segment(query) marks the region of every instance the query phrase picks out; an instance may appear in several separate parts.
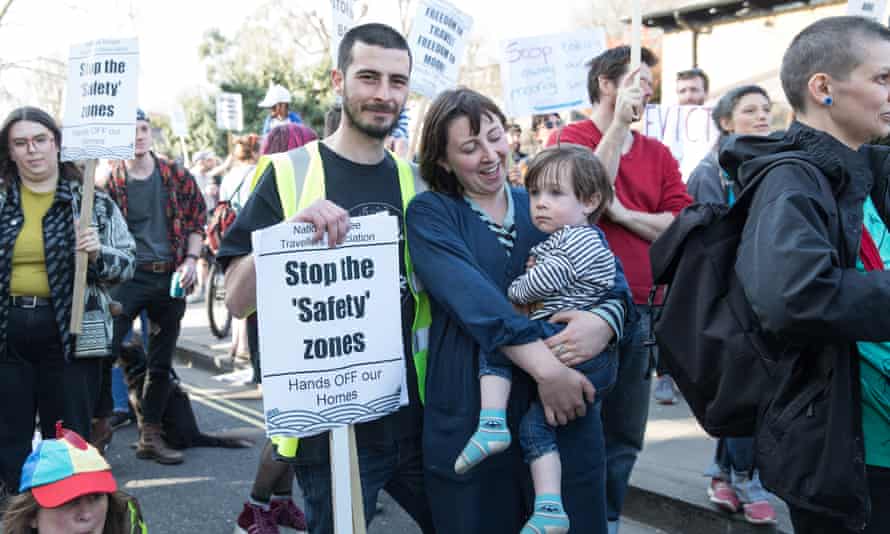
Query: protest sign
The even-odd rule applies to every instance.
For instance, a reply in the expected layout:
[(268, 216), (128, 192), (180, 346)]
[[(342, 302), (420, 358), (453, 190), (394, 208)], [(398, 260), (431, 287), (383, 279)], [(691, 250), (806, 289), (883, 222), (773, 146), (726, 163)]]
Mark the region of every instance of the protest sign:
[(330, 51), (332, 59), (332, 65), (337, 68), (338, 62), (338, 52), (340, 43), (343, 37), (353, 24), (354, 20), (354, 6), (355, 0), (330, 0), (332, 9), (332, 16), (330, 46)]
[[(94, 175), (98, 158), (121, 160), (134, 158), (139, 64), (138, 39), (128, 39), (100, 39), (74, 45), (70, 48), (60, 157), (62, 161), (86, 160), (78, 226), (80, 233), (87, 232), (91, 226), (94, 195)], [(92, 333), (104, 331), (104, 321), (88, 321), (86, 334), (83, 327), (83, 318), (88, 256), (86, 252), (78, 251), (75, 257), (75, 272), (69, 330), (84, 340), (99, 339)]]
[(187, 122), (184, 110), (181, 108), (177, 108), (172, 112), (171, 119), (171, 128), (174, 136), (182, 138), (188, 136)]
[(243, 115), (242, 98), (241, 94), (220, 92), (216, 98), (216, 118), (217, 128), (221, 130), (238, 131), (243, 130)]
[(681, 172), (685, 181), (697, 165), (714, 145), (720, 135), (711, 118), (712, 108), (707, 106), (663, 106), (651, 104), (646, 107), (642, 121), (643, 133), (660, 141), (668, 146), (680, 165)]
[(586, 62), (603, 51), (606, 45), (605, 33), (601, 27), (564, 34), (557, 34), (509, 40), (502, 43), (501, 74), (505, 106), (510, 116), (523, 116), (541, 113), (547, 113), (589, 106), (590, 102), (587, 92), (587, 71)]
[(134, 149), (139, 64), (138, 39), (128, 39), (100, 39), (78, 44), (71, 47), (69, 55), (61, 154), (62, 161), (84, 160), (101, 158), (114, 159), (133, 159)]
[(873, 19), (882, 23), (886, 21), (885, 17), (887, 4), (887, 0), (849, 0), (847, 7), (847, 15), (861, 16)]
[(452, 88), (457, 85), (460, 63), (463, 56), (463, 50), (473, 22), (471, 17), (444, 0), (419, 0), (409, 39), (413, 61), (413, 67), (411, 77), (411, 90), (415, 93), (433, 99), (439, 92)]
[(283, 223), (253, 233), (253, 245), (256, 267), (258, 312), (265, 415), (268, 435), (310, 436), (340, 426), (373, 420), (395, 411), (407, 401), (401, 328), (398, 221), (394, 216), (372, 215), (350, 219), (350, 231), (343, 245), (332, 249), (325, 244), (312, 243), (313, 226), (306, 223)]

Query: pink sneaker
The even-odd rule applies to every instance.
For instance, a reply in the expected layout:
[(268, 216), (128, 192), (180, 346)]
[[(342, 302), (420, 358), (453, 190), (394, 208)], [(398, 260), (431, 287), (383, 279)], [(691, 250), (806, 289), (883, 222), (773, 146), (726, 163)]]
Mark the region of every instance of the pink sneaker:
[(748, 504), (743, 505), (745, 520), (750, 523), (758, 525), (767, 524), (776, 524), (776, 513), (771, 504), (767, 501), (763, 500)]
[(236, 534), (280, 534), (280, 532), (275, 519), (276, 515), (275, 511), (271, 509), (267, 511), (260, 507), (246, 502), (242, 511), (239, 515), (236, 522), (237, 526), (236, 530)]
[(720, 479), (712, 478), (711, 482), (708, 488), (707, 493), (711, 502), (728, 511), (734, 513), (738, 511), (740, 506), (740, 502), (735, 492), (729, 483)]
[(303, 512), (290, 498), (286, 500), (272, 500), (272, 511), (277, 514), (277, 521), (279, 525), (299, 531), (307, 531), (308, 529), (305, 516)]

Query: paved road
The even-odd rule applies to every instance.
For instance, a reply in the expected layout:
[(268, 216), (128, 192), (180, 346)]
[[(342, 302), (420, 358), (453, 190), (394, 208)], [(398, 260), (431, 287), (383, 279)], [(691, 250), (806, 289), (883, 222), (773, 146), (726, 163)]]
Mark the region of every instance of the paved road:
[[(207, 448), (186, 450), (186, 462), (178, 466), (162, 466), (152, 462), (136, 459), (129, 445), (136, 439), (135, 426), (121, 428), (116, 434), (109, 453), (109, 458), (120, 485), (140, 500), (152, 534), (176, 534), (196, 532), (212, 534), (228, 534), (233, 532), (236, 518), (250, 490), (262, 444), (261, 402), (255, 388), (226, 382), (202, 370), (179, 367), (177, 371), (192, 396), (194, 408), (201, 428), (209, 431), (240, 430), (257, 439), (257, 444), (251, 449), (232, 450)], [(375, 517), (368, 534), (419, 534), (419, 530), (387, 495), (382, 495), (383, 513)], [(661, 531), (628, 522), (622, 529), (622, 534), (653, 534)]]

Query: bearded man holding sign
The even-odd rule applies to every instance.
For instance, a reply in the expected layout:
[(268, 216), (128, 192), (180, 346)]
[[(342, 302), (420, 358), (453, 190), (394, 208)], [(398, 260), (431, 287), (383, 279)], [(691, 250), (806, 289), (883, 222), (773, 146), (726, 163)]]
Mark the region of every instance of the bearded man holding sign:
[[(291, 177), (288, 183), (278, 163), (263, 159), (258, 166), (259, 180), (253, 193), (220, 246), (218, 258), (226, 268), (227, 304), (235, 315), (243, 317), (256, 308), (256, 267), (252, 253), (251, 232), (283, 222), (312, 222), (316, 228), (316, 241), (326, 233), (331, 246), (342, 243), (350, 227), (349, 217), (385, 211), (397, 216), (402, 227), (405, 205), (423, 186), (415, 169), (386, 151), (383, 143), (396, 124), (408, 96), (412, 57), (405, 38), (391, 27), (380, 24), (365, 24), (349, 30), (341, 40), (337, 67), (330, 76), (335, 92), (343, 98), (343, 115), (338, 129), (329, 137), (285, 153)], [(378, 492), (383, 488), (408, 512), (425, 533), (434, 531), (424, 488), (421, 455), (422, 410), (418, 382), (425, 351), (413, 351), (412, 326), (415, 322), (415, 300), (407, 282), (409, 265), (400, 246), (400, 273), (403, 279), (400, 310), (409, 404), (395, 413), (367, 423), (355, 425), (365, 517), (368, 524), (374, 516)], [(333, 533), (333, 518), (330, 457), (327, 433), (300, 439), (299, 448), (291, 459), (306, 500), (305, 512), (310, 533), (317, 534)]]

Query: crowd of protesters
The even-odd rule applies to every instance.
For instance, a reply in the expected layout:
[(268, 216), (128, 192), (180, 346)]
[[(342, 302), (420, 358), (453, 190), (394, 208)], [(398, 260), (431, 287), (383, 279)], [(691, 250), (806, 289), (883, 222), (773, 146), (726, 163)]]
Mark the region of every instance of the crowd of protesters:
[[(652, 71), (659, 59), (645, 47), (634, 71), (629, 46), (609, 48), (588, 63), (589, 116), (567, 122), (557, 113), (534, 116), (530, 133), (510, 122), (492, 99), (466, 87), (441, 92), (422, 118), (418, 155), (410, 162), (406, 107), (413, 59), (404, 36), (384, 24), (360, 24), (344, 34), (331, 80), (338, 102), (327, 114), (321, 139), (289, 107), (289, 90), (273, 83), (260, 106), (271, 110), (260, 135), (237, 136), (225, 161), (206, 150), (195, 155), (192, 169), (154, 154), (149, 116), (137, 112), (134, 160), (113, 163), (98, 177), (92, 228), (82, 233), (72, 224), (82, 205), (82, 171), (60, 160), (61, 130), (51, 116), (36, 108), (15, 109), (0, 126), (0, 477), (7, 499), (6, 532), (62, 532), (79, 520), (93, 532), (130, 532), (143, 521), (134, 500), (118, 491), (103, 455), (118, 413), (111, 362), (132, 344), (133, 321), (142, 314), (146, 373), (136, 396), (139, 429), (136, 456), (163, 464), (182, 463), (186, 455), (171, 444), (161, 425), (177, 382), (172, 361), (186, 304), (205, 297), (209, 261), (225, 268), (226, 304), (236, 318), (231, 355), (249, 354), (254, 382), (262, 381), (251, 232), (283, 221), (310, 222), (335, 245), (345, 240), (350, 217), (384, 211), (397, 216), (407, 247), (400, 247), (401, 321), (409, 403), (395, 413), (356, 427), (364, 518), (373, 521), (379, 491), (386, 490), (425, 533), (616, 533), (635, 462), (643, 447), (650, 398), (674, 405), (678, 391), (649, 337), (661, 299), (650, 268), (649, 247), (692, 202), (733, 205), (756, 172), (767, 174), (752, 197), (735, 271), (763, 331), (783, 347), (775, 392), (765, 400), (755, 436), (720, 437), (707, 475), (709, 500), (757, 525), (777, 522), (770, 491), (787, 503), (796, 533), (890, 533), (890, 314), (882, 313), (890, 300), (890, 150), (869, 143), (890, 133), (890, 29), (860, 17), (831, 17), (814, 23), (796, 36), (783, 57), (780, 81), (796, 118), (785, 130), (771, 133), (771, 96), (756, 84), (736, 87), (713, 99), (712, 118), (720, 138), (684, 184), (678, 163), (664, 144), (633, 129), (654, 92)], [(252, 488), (236, 523), (243, 533), (276, 534), (282, 526), (319, 534), (333, 532), (331, 475), (327, 436), (280, 438), (265, 442)], [(76, 251), (88, 255), (87, 308), (106, 340), (93, 347), (69, 331)], [(681, 106), (711, 102), (707, 73), (695, 67), (677, 74), (676, 93)], [(238, 213), (216, 250), (208, 252), (204, 239), (208, 219), (219, 206)], [(323, 196), (292, 201), (281, 189), (281, 173)], [(292, 498), (295, 480), (306, 498), (302, 510)], [(30, 451), (37, 420), (44, 440)]]

